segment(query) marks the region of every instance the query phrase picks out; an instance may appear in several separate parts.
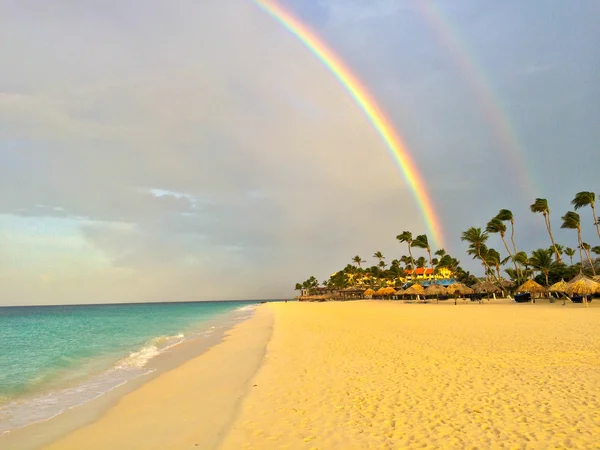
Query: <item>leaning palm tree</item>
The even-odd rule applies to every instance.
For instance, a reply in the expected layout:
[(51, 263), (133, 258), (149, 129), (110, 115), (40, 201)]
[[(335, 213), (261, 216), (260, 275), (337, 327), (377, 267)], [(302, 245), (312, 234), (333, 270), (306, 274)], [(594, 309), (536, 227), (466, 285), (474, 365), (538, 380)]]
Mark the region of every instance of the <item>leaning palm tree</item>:
[(505, 239), (506, 226), (500, 219), (496, 217), (489, 222), (486, 227), (486, 231), (489, 233), (499, 233), (502, 241), (508, 254), (514, 265), (515, 270), (519, 271), (517, 265), (509, 248)]
[(592, 210), (594, 221), (597, 231), (599, 238), (600, 236), (600, 224), (596, 215), (595, 208), (596, 194), (592, 192), (583, 191), (576, 194), (574, 199), (571, 202), (575, 210), (579, 209), (586, 206), (590, 206)]
[(549, 278), (548, 280), (549, 273), (555, 263), (553, 262), (552, 257), (553, 252), (552, 249), (540, 249), (532, 251), (529, 261), (530, 265), (536, 270), (544, 274), (547, 288), (549, 285)]
[(396, 236), (396, 238), (400, 243), (406, 242), (408, 247), (409, 255), (411, 260), (411, 264), (413, 268), (415, 267), (414, 260), (411, 249), (412, 243), (413, 242), (412, 233), (409, 231), (403, 231), (400, 235)]
[(487, 272), (490, 270), (489, 266), (485, 260), (482, 255), (482, 248), (485, 249), (485, 243), (489, 236), (487, 232), (482, 232), (481, 228), (477, 227), (472, 227), (462, 233), (461, 240), (464, 241), (469, 242), (472, 253), (479, 258), (482, 262)]
[(562, 262), (562, 260), (555, 243), (553, 235), (551, 231), (550, 216), (550, 211), (547, 200), (540, 198), (536, 198), (535, 202), (530, 206), (531, 212), (536, 213), (542, 213), (544, 217), (545, 222), (554, 250), (556, 257), (556, 262)]
[(590, 251), (591, 247), (588, 243), (582, 242), (581, 246), (583, 249), (586, 255), (589, 264), (592, 270), (594, 276), (596, 275), (595, 268), (591, 258)]
[(363, 260), (362, 259), (361, 257), (357, 255), (358, 256), (353, 257), (352, 260), (359, 268), (361, 267), (361, 263), (367, 262)]
[(417, 259), (415, 263), (416, 265), (416, 268), (424, 268), (426, 265), (426, 259), (422, 256), (418, 258)]
[(420, 235), (419, 235), (413, 240), (412, 245), (414, 247), (425, 249), (426, 249), (427, 252), (429, 257), (430, 266), (433, 271), (433, 265), (430, 246), (428, 242), (428, 237), (424, 234)]
[(570, 264), (573, 265), (573, 257), (576, 253), (577, 252), (573, 249), (567, 246), (564, 252), (570, 259)]
[(581, 273), (583, 269), (583, 265), (582, 244), (583, 242), (581, 237), (580, 218), (579, 214), (575, 213), (576, 212), (568, 211), (562, 218), (563, 222), (560, 228), (567, 229), (573, 229), (577, 230), (578, 241), (579, 245), (580, 260), (581, 264), (580, 271)]
[(501, 209), (497, 215), (496, 218), (502, 221), (502, 222), (509, 221), (510, 221), (511, 225), (511, 240), (513, 248), (514, 254), (518, 253), (514, 238), (514, 230), (515, 232), (514, 223), (514, 217), (512, 211), (511, 211), (507, 209)]

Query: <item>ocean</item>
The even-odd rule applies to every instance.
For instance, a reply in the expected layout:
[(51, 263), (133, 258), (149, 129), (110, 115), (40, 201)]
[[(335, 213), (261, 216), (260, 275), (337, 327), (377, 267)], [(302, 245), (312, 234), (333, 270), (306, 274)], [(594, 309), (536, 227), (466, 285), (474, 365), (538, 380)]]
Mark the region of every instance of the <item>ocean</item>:
[(33, 423), (50, 419), (65, 410), (87, 402), (135, 378), (149, 374), (154, 370), (151, 365), (152, 359), (186, 340), (201, 339), (220, 333), (250, 316), (257, 301), (165, 303), (56, 306), (0, 307), (0, 435)]

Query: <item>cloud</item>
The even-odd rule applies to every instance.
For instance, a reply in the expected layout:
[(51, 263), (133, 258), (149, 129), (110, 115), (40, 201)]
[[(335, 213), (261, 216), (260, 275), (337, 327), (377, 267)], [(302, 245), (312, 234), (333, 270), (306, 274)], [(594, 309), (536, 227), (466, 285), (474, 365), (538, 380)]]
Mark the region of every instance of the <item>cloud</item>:
[[(153, 0), (140, 4), (110, 0), (98, 4), (58, 1), (50, 7), (27, 1), (7, 3), (0, 15), (0, 36), (10, 36), (10, 45), (0, 48), (4, 69), (0, 74), (0, 292), (13, 303), (67, 303), (93, 301), (136, 301), (279, 297), (291, 295), (294, 283), (313, 274), (322, 279), (358, 254), (366, 258), (378, 249), (393, 258), (404, 253), (393, 238), (404, 229), (425, 233), (422, 215), (397, 165), (368, 120), (330, 72), (296, 38), (252, 3), (244, 0), (169, 3)], [(297, 6), (301, 16), (336, 50), (379, 101), (421, 170), (442, 219), (450, 250), (460, 255), (459, 231), (486, 222), (501, 206), (514, 209), (523, 227), (521, 237), (532, 246), (545, 241), (531, 224), (526, 199), (513, 206), (520, 193), (510, 180), (510, 166), (481, 115), (481, 109), (453, 62), (409, 9), (409, 2), (379, 1), (370, 3), (333, 1)], [(557, 142), (548, 142), (556, 105), (569, 104), (566, 89), (550, 97), (546, 72), (539, 72), (540, 84), (514, 96), (528, 106), (522, 134), (533, 159), (539, 158), (549, 179), (573, 169), (574, 159), (556, 152), (577, 135), (584, 167), (593, 167), (595, 134), (583, 119), (562, 128)], [(523, 68), (523, 62), (507, 59), (514, 40), (507, 40), (496, 65)], [(597, 117), (597, 106), (588, 101), (578, 109), (582, 116)], [(537, 149), (539, 145), (560, 161), (560, 170)], [(509, 97), (516, 87), (508, 77), (501, 93)], [(598, 98), (582, 90), (586, 83), (576, 83), (579, 98)], [(556, 205), (566, 202), (558, 191)], [(585, 173), (572, 185), (585, 182)], [(550, 57), (547, 65), (559, 68)]]

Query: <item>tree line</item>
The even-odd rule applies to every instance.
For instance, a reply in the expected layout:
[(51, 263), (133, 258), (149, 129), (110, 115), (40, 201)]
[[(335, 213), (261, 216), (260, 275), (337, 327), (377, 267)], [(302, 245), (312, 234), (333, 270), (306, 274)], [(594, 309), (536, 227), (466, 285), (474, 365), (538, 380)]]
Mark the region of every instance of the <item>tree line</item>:
[[(501, 275), (503, 271), (516, 286), (533, 277), (539, 283), (548, 286), (563, 279), (567, 280), (582, 272), (595, 277), (600, 271), (600, 245), (592, 245), (583, 241), (581, 231), (581, 215), (575, 211), (588, 207), (591, 209), (594, 227), (600, 241), (600, 226), (595, 209), (596, 193), (588, 191), (583, 191), (576, 194), (571, 203), (574, 211), (567, 211), (561, 218), (561, 228), (575, 230), (577, 243), (571, 247), (557, 243), (552, 232), (551, 213), (547, 199), (538, 198), (529, 206), (532, 213), (542, 215), (550, 243), (549, 247), (533, 250), (529, 254), (517, 248), (515, 237), (515, 218), (511, 210), (501, 209), (484, 227), (471, 227), (461, 234), (461, 241), (468, 243), (466, 253), (481, 262), (484, 278), (500, 286), (506, 278)], [(372, 255), (377, 263), (369, 267), (362, 267), (367, 262), (357, 255), (351, 259), (352, 264), (348, 264), (321, 283), (313, 276), (302, 282), (295, 285), (296, 290), (313, 289), (321, 285), (334, 289), (341, 289), (356, 285), (379, 287), (389, 286), (400, 287), (403, 283), (400, 279), (406, 277), (406, 271), (418, 268), (431, 268), (436, 273), (445, 268), (452, 272), (454, 279), (469, 286), (481, 280), (460, 266), (460, 261), (440, 248), (433, 253), (426, 234), (414, 236), (411, 231), (404, 231), (395, 238), (400, 244), (405, 245), (408, 253), (392, 260), (388, 265), (386, 258), (379, 250)], [(487, 245), (491, 235), (498, 235), (504, 249), (500, 251)], [(414, 259), (413, 249), (421, 249), (426, 254)], [(579, 252), (579, 262), (573, 259)]]

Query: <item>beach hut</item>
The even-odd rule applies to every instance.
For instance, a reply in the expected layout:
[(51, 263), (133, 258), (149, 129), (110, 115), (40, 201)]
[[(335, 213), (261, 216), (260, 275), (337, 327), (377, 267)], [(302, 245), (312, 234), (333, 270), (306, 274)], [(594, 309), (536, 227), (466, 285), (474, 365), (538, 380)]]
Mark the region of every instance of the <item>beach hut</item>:
[[(448, 294), (454, 296), (454, 300), (455, 306), (457, 303), (456, 296), (473, 294), (475, 291), (469, 287), (461, 283), (456, 283), (450, 286), (449, 286), (447, 290)], [(465, 300), (466, 302), (466, 297)]]

